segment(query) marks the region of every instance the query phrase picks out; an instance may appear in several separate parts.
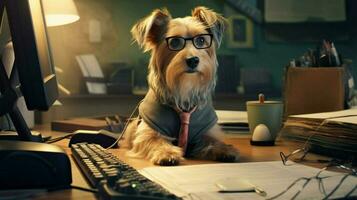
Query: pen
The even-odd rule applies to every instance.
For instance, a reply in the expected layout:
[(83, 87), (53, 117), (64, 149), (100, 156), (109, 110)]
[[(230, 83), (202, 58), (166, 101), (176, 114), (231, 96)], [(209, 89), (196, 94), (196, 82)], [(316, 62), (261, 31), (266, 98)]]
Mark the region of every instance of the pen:
[(331, 43), (331, 52), (335, 60), (335, 64), (336, 66), (340, 66), (341, 63), (340, 62), (337, 51), (334, 45), (334, 43)]
[(254, 186), (254, 189), (257, 194), (263, 197), (267, 196), (267, 193), (262, 189), (256, 186)]

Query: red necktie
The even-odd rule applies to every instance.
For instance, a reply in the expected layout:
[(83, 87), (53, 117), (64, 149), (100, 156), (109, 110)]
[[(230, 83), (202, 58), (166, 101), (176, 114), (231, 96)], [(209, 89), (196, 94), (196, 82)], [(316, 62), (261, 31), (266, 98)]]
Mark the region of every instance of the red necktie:
[(194, 107), (191, 111), (187, 112), (185, 112), (177, 108), (178, 109), (176, 109), (179, 115), (181, 123), (180, 128), (179, 136), (178, 141), (178, 146), (182, 148), (183, 150), (184, 155), (185, 153), (187, 148), (187, 144), (189, 129), (190, 117), (192, 113), (196, 110), (196, 107)]

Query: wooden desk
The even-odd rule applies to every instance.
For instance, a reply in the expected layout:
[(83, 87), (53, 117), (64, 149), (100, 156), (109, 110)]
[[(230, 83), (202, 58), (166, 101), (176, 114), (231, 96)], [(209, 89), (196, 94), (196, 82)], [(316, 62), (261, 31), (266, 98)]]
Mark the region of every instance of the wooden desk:
[[(275, 146), (270, 147), (250, 146), (250, 137), (246, 135), (232, 134), (227, 134), (225, 138), (225, 142), (233, 145), (240, 150), (241, 157), (240, 162), (252, 162), (271, 161), (280, 160), (280, 155), (278, 154), (282, 151), (288, 153), (302, 146), (302, 144), (286, 141), (277, 141)], [(71, 190), (65, 190), (52, 192), (37, 196), (35, 199), (79, 199), (84, 199), (88, 200), (92, 199), (96, 199), (95, 195), (91, 193), (73, 189)], [(117, 156), (122, 160), (137, 169), (139, 169), (150, 166), (154, 166), (149, 161), (141, 159), (130, 158), (125, 156), (127, 149), (123, 147), (119, 149), (114, 149), (110, 150), (113, 154)], [(89, 186), (83, 176), (74, 162), (71, 156), (70, 156), (72, 167), (72, 177), (73, 181), (72, 185), (84, 187), (89, 187)], [(35, 129), (46, 135), (51, 135), (54, 137), (62, 135), (63, 133), (52, 131), (50, 131), (49, 126), (37, 126)], [(201, 160), (193, 160), (187, 159), (180, 164), (183, 165), (207, 164), (216, 162)], [(69, 155), (71, 154), (70, 148), (68, 146), (68, 139), (66, 139), (53, 144), (59, 145), (64, 148)], [(313, 155), (308, 154), (310, 158), (314, 159), (317, 157), (321, 158), (321, 156)]]

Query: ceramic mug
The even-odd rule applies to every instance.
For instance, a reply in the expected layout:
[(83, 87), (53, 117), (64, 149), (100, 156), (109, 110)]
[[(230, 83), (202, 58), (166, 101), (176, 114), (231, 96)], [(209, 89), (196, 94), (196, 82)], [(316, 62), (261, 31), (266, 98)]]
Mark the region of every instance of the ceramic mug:
[(251, 143), (257, 145), (274, 145), (276, 137), (280, 130), (282, 126), (283, 108), (283, 103), (280, 101), (248, 101), (246, 104), (247, 108), (248, 120), (249, 125), (250, 133), (253, 137), (253, 133), (255, 133), (255, 129), (259, 126), (260, 131), (266, 131), (269, 135), (265, 137), (262, 141), (257, 141), (251, 140)]

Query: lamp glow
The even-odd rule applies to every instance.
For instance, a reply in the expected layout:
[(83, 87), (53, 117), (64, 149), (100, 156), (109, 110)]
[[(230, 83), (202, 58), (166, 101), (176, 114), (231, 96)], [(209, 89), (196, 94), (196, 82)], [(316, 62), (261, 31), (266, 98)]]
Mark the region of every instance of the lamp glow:
[(58, 26), (67, 24), (72, 23), (80, 19), (76, 7), (73, 1), (74, 0), (43, 0), (42, 2), (43, 4), (47, 26), (49, 27), (54, 26)]

